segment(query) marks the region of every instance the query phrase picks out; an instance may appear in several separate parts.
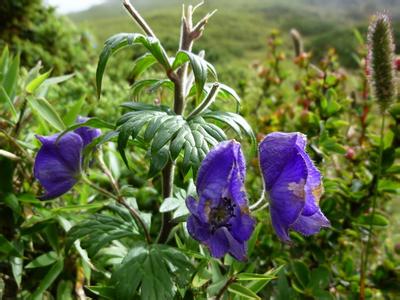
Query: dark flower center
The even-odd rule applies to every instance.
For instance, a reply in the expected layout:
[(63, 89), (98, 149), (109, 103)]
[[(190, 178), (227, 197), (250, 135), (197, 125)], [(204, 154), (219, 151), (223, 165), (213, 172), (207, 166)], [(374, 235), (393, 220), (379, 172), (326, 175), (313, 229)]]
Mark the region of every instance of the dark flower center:
[(232, 202), (232, 200), (224, 196), (221, 200), (220, 205), (211, 209), (209, 216), (210, 223), (211, 227), (211, 231), (214, 232), (219, 228), (223, 226), (227, 227), (229, 229), (231, 225), (229, 222), (230, 219), (235, 216), (234, 209), (237, 205)]

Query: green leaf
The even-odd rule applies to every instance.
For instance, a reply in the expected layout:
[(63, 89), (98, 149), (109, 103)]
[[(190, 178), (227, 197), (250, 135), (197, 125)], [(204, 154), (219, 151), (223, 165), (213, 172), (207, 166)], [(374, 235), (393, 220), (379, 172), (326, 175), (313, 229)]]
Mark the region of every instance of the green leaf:
[(255, 293), (251, 290), (244, 286), (236, 283), (229, 284), (228, 291), (241, 297), (243, 297), (247, 299), (255, 299), (260, 300), (261, 298)]
[(14, 106), (13, 102), (9, 96), (8, 95), (4, 88), (5, 87), (0, 86), (0, 102), (6, 103), (10, 109), (15, 119), (16, 118), (18, 117), (18, 114)]
[(69, 74), (61, 76), (52, 77), (47, 79), (41, 84), (37, 90), (36, 95), (39, 97), (45, 97), (48, 91), (48, 88), (53, 85), (61, 83), (66, 81), (73, 77), (75, 74), (73, 73), (71, 74)]
[(68, 281), (62, 280), (58, 283), (57, 290), (57, 300), (69, 300), (71, 299), (73, 294), (74, 288), (72, 281)]
[(203, 90), (204, 86), (207, 80), (208, 71), (210, 71), (216, 79), (216, 72), (212, 65), (207, 62), (201, 57), (193, 53), (186, 51), (179, 51), (176, 56), (172, 66), (174, 70), (181, 66), (186, 62), (190, 62), (191, 67), (195, 78), (197, 95), (196, 98), (200, 100)]
[(0, 235), (0, 253), (6, 255), (16, 256), (18, 257), (21, 255), (17, 248), (1, 234)]
[(150, 67), (156, 63), (157, 61), (153, 55), (149, 53), (145, 53), (145, 54), (135, 60), (133, 69), (131, 75), (132, 76), (134, 80)]
[(148, 178), (151, 178), (155, 176), (165, 167), (169, 160), (169, 154), (168, 147), (164, 147), (160, 149), (155, 153), (151, 155), (150, 167), (148, 175)]
[(82, 107), (85, 103), (85, 98), (83, 95), (79, 100), (75, 101), (75, 103), (69, 108), (67, 112), (63, 118), (64, 123), (68, 126), (70, 126), (74, 124), (77, 118), (81, 112), (82, 111)]
[(23, 259), (20, 257), (15, 257), (15, 256), (10, 258), (10, 262), (12, 270), (13, 276), (18, 287), (22, 286), (21, 285), (22, 276), (23, 270)]
[(102, 286), (85, 286), (85, 288), (101, 299), (114, 300), (115, 291), (114, 287)]
[(308, 285), (310, 281), (310, 275), (308, 267), (301, 261), (298, 260), (293, 262), (292, 267), (295, 275), (297, 279), (304, 289), (305, 288), (308, 286)]
[(97, 91), (98, 97), (100, 97), (102, 85), (102, 80), (106, 65), (110, 57), (119, 50), (128, 46), (132, 46), (139, 43), (146, 47), (150, 51), (153, 56), (166, 70), (170, 69), (170, 65), (167, 54), (157, 39), (153, 37), (146, 37), (141, 34), (133, 33), (121, 33), (111, 37), (106, 41), (98, 62), (96, 73), (96, 77)]
[(68, 231), (66, 245), (66, 252), (73, 245), (74, 241), (80, 239), (82, 248), (87, 249), (89, 256), (93, 256), (103, 247), (113, 240), (117, 240), (125, 237), (129, 237), (133, 239), (137, 239), (139, 234), (137, 226), (132, 217), (126, 209), (109, 204), (108, 208), (112, 210), (116, 215), (116, 216), (101, 214), (96, 214), (92, 216), (87, 220), (80, 223), (74, 226)]
[(164, 86), (171, 90), (173, 90), (173, 83), (168, 79), (144, 79), (142, 80), (136, 81), (132, 86), (131, 88), (132, 94), (135, 99), (139, 98), (140, 94), (145, 88), (147, 92), (154, 92), (160, 88)]
[(53, 283), (57, 278), (62, 271), (64, 266), (64, 262), (62, 258), (55, 263), (53, 265), (48, 272), (40, 282), (38, 287), (32, 295), (32, 299), (40, 299), (42, 295)]
[(252, 150), (256, 151), (257, 142), (256, 141), (255, 135), (251, 127), (243, 117), (237, 114), (229, 112), (221, 112), (217, 111), (215, 112), (207, 112), (202, 115), (205, 119), (209, 119), (208, 118), (216, 120), (221, 122), (224, 123), (230, 127), (240, 136), (241, 136), (241, 131), (243, 130), (246, 134), (249, 137), (254, 149)]
[(18, 74), (20, 62), (20, 56), (16, 55), (12, 61), (5, 76), (3, 80), (3, 86), (6, 93), (6, 94), (10, 96), (10, 98), (13, 98), (15, 94), (15, 89), (17, 82), (18, 78)]
[(329, 278), (330, 276), (329, 269), (323, 266), (319, 266), (319, 267), (311, 271), (311, 275), (310, 282), (312, 287), (315, 291), (327, 288), (329, 285)]
[(112, 274), (111, 282), (115, 288), (115, 299), (134, 299), (135, 295), (140, 292), (141, 299), (145, 300), (162, 299), (172, 299), (175, 293), (174, 282), (184, 285), (188, 283), (191, 277), (192, 267), (190, 261), (183, 253), (176, 249), (165, 245), (152, 245), (148, 246), (143, 243), (137, 243), (129, 252), (124, 259), (121, 264)]
[(7, 205), (18, 217), (21, 213), (21, 207), (19, 204), (18, 198), (13, 194), (7, 194), (3, 199), (5, 205)]
[[(279, 274), (284, 266), (285, 265), (282, 265), (278, 267), (270, 270), (263, 274), (256, 274), (254, 275), (259, 275), (260, 277), (251, 282), (247, 285), (246, 286), (254, 292), (256, 293), (260, 291), (272, 280), (276, 279), (278, 274), (278, 272)], [(249, 278), (255, 274), (251, 275), (243, 275), (247, 278)], [(239, 278), (242, 274), (246, 274), (246, 273), (243, 273), (239, 274)], [(263, 279), (259, 278), (262, 276), (266, 277)], [(242, 279), (237, 279), (240, 280)]]
[(180, 204), (179, 201), (179, 199), (173, 197), (169, 197), (165, 199), (164, 200), (161, 205), (159, 209), (160, 212), (163, 213), (167, 212), (172, 211), (178, 208)]
[(52, 126), (59, 131), (63, 131), (66, 127), (62, 120), (51, 104), (46, 100), (43, 98), (37, 98), (29, 97), (27, 98), (33, 110), (35, 110), (39, 115), (39, 116), (45, 120)]
[[(218, 83), (219, 87), (217, 98), (227, 100), (233, 99), (234, 100), (238, 103), (242, 102), (241, 101), (241, 99), (234, 89), (224, 84), (220, 83)], [(211, 90), (213, 83), (209, 84), (206, 84), (204, 89), (206, 90), (207, 94)]]
[(265, 274), (246, 273), (241, 273), (237, 275), (237, 280), (240, 281), (250, 281), (267, 280), (271, 280), (277, 277), (275, 276), (277, 275)]
[(383, 215), (376, 211), (374, 215), (371, 214), (367, 215), (363, 215), (358, 218), (357, 221), (358, 224), (368, 226), (372, 223), (373, 226), (383, 227), (387, 227), (390, 223), (390, 221)]
[(28, 264), (24, 267), (27, 269), (38, 268), (47, 266), (52, 264), (58, 260), (59, 258), (56, 252), (52, 251), (48, 252), (39, 256), (33, 260)]
[(189, 212), (186, 206), (186, 199), (188, 195), (186, 191), (182, 189), (178, 189), (178, 192), (175, 192), (173, 197), (166, 198), (162, 203), (159, 210), (162, 213), (173, 211), (173, 219), (175, 219), (179, 218), (188, 214)]
[(28, 83), (25, 89), (27, 93), (33, 94), (44, 82), (49, 76), (52, 70), (38, 76)]
[(171, 118), (162, 123), (154, 137), (153, 140), (151, 147), (151, 153), (155, 153), (161, 150), (161, 148), (165, 146), (171, 139), (178, 130), (186, 123), (181, 116), (178, 115)]
[(5, 46), (3, 49), (0, 59), (0, 84), (2, 84), (8, 68), (9, 60), (9, 50), (8, 45), (5, 45)]

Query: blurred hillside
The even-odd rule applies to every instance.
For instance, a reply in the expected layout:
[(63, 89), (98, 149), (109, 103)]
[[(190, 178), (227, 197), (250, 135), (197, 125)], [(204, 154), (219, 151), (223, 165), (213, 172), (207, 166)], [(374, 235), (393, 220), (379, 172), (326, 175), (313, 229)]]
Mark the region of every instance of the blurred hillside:
[[(390, 12), (397, 36), (400, 37), (400, 19), (400, 0), (301, 0), (297, 1), (283, 0), (211, 0), (206, 2), (197, 16), (201, 16), (205, 12), (218, 9), (217, 13), (213, 16), (206, 29), (206, 34), (196, 45), (198, 49), (205, 49), (209, 60), (219, 65), (230, 66), (235, 59), (235, 65), (246, 63), (253, 59), (263, 58), (267, 34), (274, 28), (280, 29), (283, 33), (288, 32), (292, 28), (296, 28), (301, 32), (305, 39), (306, 50), (312, 50), (316, 60), (329, 46), (337, 49), (342, 63), (348, 67), (354, 67), (355, 63), (352, 54), (356, 46), (356, 40), (354, 36), (354, 28), (359, 29), (364, 35), (370, 15), (376, 12), (385, 10)], [(110, 35), (120, 32), (138, 30), (124, 11), (120, 0), (110, 0), (106, 3), (96, 6), (86, 11), (69, 15), (73, 20), (79, 24), (87, 26), (95, 35), (100, 46)], [(176, 50), (177, 42), (178, 33), (182, 0), (135, 0), (134, 4), (144, 15), (168, 50)], [(286, 33), (286, 43), (290, 43), (290, 37)], [(219, 42), (219, 47), (215, 47), (215, 41)], [(198, 3), (192, 1), (184, 3)]]

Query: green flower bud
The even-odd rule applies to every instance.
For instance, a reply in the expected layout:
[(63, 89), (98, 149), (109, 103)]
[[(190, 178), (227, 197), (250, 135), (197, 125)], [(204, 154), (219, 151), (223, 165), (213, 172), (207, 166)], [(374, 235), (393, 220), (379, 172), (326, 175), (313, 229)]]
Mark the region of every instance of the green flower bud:
[(368, 63), (370, 82), (376, 99), (380, 105), (382, 113), (386, 110), (394, 99), (396, 95), (395, 75), (394, 66), (394, 51), (395, 47), (393, 41), (391, 25), (389, 18), (386, 14), (376, 14), (373, 18), (368, 30)]

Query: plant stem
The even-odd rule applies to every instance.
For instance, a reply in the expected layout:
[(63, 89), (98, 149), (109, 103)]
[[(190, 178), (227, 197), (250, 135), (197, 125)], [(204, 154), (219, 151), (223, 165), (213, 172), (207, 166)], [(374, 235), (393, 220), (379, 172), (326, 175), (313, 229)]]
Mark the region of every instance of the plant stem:
[(373, 222), (377, 204), (379, 180), (381, 176), (382, 170), (382, 166), (381, 168), (382, 162), (383, 152), (384, 144), (383, 146), (384, 139), (385, 117), (385, 113), (382, 114), (380, 133), (380, 139), (379, 152), (377, 164), (377, 172), (376, 174), (374, 190), (372, 202), (372, 211), (369, 224), (368, 238), (365, 250), (365, 254), (361, 258), (360, 294), (360, 300), (365, 300), (365, 283), (367, 268), (368, 258), (372, 242), (373, 228)]
[[(165, 167), (162, 172), (162, 193), (163, 199), (165, 199), (172, 196), (173, 194), (174, 171), (174, 163), (170, 160)], [(162, 215), (162, 222), (161, 229), (159, 235), (157, 239), (157, 243), (165, 243), (168, 239), (168, 237), (174, 225), (173, 225), (171, 221), (172, 217), (170, 212), (167, 212)]]
[(112, 175), (112, 174), (101, 158), (99, 159), (101, 168), (105, 174), (109, 179), (111, 184), (117, 195), (115, 195), (91, 182), (89, 179), (84, 176), (82, 178), (83, 181), (91, 187), (104, 195), (113, 199), (118, 203), (126, 208), (134, 219), (139, 224), (143, 231), (147, 242), (149, 245), (151, 242), (151, 237), (144, 222), (141, 217), (139, 213), (134, 208), (130, 206), (120, 194), (118, 186)]
[(147, 23), (139, 13), (132, 5), (129, 0), (124, 0), (123, 3), (123, 4), (125, 8), (135, 21), (142, 29), (148, 36), (151, 36), (156, 38), (156, 36), (150, 27)]
[(215, 299), (217, 300), (221, 299), (225, 292), (228, 288), (230, 284), (234, 282), (237, 279), (233, 276), (229, 278), (229, 279), (220, 290), (216, 296)]

